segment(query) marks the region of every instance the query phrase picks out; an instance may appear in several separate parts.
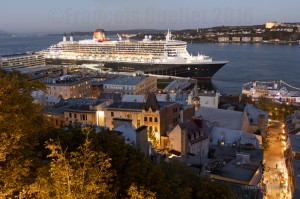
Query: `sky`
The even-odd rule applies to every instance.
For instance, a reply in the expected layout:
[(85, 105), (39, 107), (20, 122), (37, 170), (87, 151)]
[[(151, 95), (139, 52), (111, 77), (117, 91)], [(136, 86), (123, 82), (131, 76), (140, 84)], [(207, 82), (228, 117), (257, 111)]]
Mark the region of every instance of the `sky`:
[(250, 25), (263, 24), (268, 21), (287, 22), (300, 22), (299, 8), (300, 4), (300, 0), (222, 0), (1, 0), (0, 9), (0, 29), (12, 33), (32, 33), (36, 32), (45, 33), (55, 33), (75, 31), (92, 31), (98, 28), (102, 28), (106, 30), (145, 29), (176, 29), (201, 28), (225, 25)]

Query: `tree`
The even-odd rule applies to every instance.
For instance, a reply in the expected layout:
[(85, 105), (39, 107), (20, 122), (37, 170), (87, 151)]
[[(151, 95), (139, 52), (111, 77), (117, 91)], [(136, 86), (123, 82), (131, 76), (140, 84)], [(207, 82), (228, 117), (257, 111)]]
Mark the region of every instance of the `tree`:
[(102, 152), (97, 152), (91, 149), (91, 141), (88, 136), (89, 130), (83, 129), (86, 135), (85, 143), (78, 147), (78, 150), (70, 153), (66, 150), (64, 150), (60, 144), (56, 142), (50, 142), (46, 143), (46, 148), (52, 152), (47, 157), (52, 159), (49, 167), (48, 164), (35, 181), (26, 192), (23, 193), (24, 196), (35, 196), (39, 198), (64, 198), (68, 199), (75, 198), (111, 198), (112, 194), (109, 189), (110, 189), (111, 181), (114, 173), (111, 169), (111, 160), (107, 155)]
[(28, 81), (28, 77), (15, 72), (7, 73), (0, 69), (0, 139), (0, 198), (11, 197), (18, 194), (23, 187), (28, 184), (34, 179), (35, 172), (33, 172), (38, 164), (38, 154), (34, 154), (34, 148), (38, 143), (38, 135), (43, 133), (47, 128), (47, 123), (44, 119), (41, 107), (33, 103), (32, 97), (30, 95), (33, 90), (43, 89), (45, 87), (41, 84), (33, 81)]
[(138, 187), (133, 183), (130, 187), (128, 191), (128, 195), (130, 196), (130, 199), (156, 199), (156, 194), (150, 191), (146, 190), (143, 186), (138, 189)]

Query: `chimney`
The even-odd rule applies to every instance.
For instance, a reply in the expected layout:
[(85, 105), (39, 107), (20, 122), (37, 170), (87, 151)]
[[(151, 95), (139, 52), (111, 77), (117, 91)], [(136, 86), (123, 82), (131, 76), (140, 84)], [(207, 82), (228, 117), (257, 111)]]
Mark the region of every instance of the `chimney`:
[(73, 42), (73, 33), (71, 33), (70, 38), (70, 42)]
[(150, 156), (149, 148), (150, 146), (148, 140), (148, 135), (147, 126), (144, 125), (135, 130), (136, 132), (136, 147), (140, 150), (145, 154), (148, 156), (149, 154)]

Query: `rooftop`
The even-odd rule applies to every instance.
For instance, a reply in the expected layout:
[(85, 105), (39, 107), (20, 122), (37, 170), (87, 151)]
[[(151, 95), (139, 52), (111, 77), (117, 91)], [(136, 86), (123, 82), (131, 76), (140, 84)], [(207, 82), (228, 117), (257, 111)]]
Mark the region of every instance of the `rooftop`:
[(294, 152), (300, 153), (300, 135), (297, 135), (289, 134), (289, 137), (288, 135), (290, 142), (291, 150)]
[(227, 178), (226, 182), (227, 181), (236, 182), (238, 183), (250, 185), (250, 182), (259, 168), (259, 166), (258, 165), (250, 164), (243, 164), (239, 161), (241, 160), (232, 159), (232, 160), (226, 163), (224, 167), (218, 168), (211, 172), (211, 174), (221, 176), (224, 178)]
[[(142, 102), (115, 102), (107, 107), (107, 109), (119, 109), (136, 110), (140, 110), (144, 109), (146, 104)], [(158, 102), (159, 106), (159, 110), (160, 110), (177, 102)]]
[(48, 70), (56, 67), (50, 66), (34, 66), (36, 67), (31, 67), (21, 68), (15, 69), (18, 71), (23, 74), (29, 74), (43, 71)]
[(149, 77), (147, 76), (119, 76), (117, 77), (108, 79), (104, 81), (103, 80), (103, 84), (107, 84), (120, 85), (125, 85), (134, 86), (147, 78)]
[(91, 78), (83, 77), (76, 77), (69, 75), (65, 75), (67, 76), (63, 76), (59, 78), (53, 78), (55, 79), (48, 80), (45, 82), (43, 82), (47, 85), (55, 85), (59, 86), (70, 85), (77, 84), (82, 82), (91, 80)]
[(239, 149), (234, 147), (218, 146), (210, 146), (210, 149), (214, 151), (214, 158), (233, 159), (235, 159), (237, 153), (246, 153), (250, 154), (250, 158), (251, 162), (260, 163), (260, 161), (263, 161), (263, 149), (252, 149), (254, 150)]
[(183, 123), (179, 124), (180, 127), (187, 130), (189, 139), (189, 142), (192, 144), (196, 143), (200, 141), (208, 138), (210, 133), (210, 127), (209, 122), (205, 121), (204, 120), (195, 118)]
[(218, 109), (206, 107), (200, 107), (198, 111), (194, 114), (198, 117), (201, 116), (203, 119), (216, 123), (217, 126), (229, 129), (237, 130), (241, 130), (243, 125), (244, 119), (244, 112), (240, 112), (228, 110)]
[(89, 110), (89, 106), (94, 104), (98, 102), (98, 103), (100, 102), (96, 99), (92, 98), (73, 98), (66, 100), (62, 103), (56, 104), (54, 107), (45, 109), (44, 111), (47, 115), (47, 113), (52, 114), (62, 115), (64, 114), (64, 110), (75, 110), (73, 109), (80, 110)]
[(268, 124), (268, 113), (261, 110), (257, 108), (252, 104), (247, 104), (245, 108), (245, 112), (248, 114), (249, 114), (249, 120), (251, 120), (251, 118), (254, 124), (258, 124), (259, 122), (259, 117), (260, 115), (264, 115), (264, 123), (267, 124)]
[(233, 144), (237, 145), (239, 144), (243, 145), (247, 144), (251, 144), (256, 148), (261, 148), (262, 143), (261, 136), (255, 135), (256, 134), (245, 133), (241, 131), (237, 130), (225, 129), (227, 128), (214, 127), (211, 134), (211, 144), (214, 145), (219, 145), (219, 142), (223, 142), (225, 146), (232, 146)]

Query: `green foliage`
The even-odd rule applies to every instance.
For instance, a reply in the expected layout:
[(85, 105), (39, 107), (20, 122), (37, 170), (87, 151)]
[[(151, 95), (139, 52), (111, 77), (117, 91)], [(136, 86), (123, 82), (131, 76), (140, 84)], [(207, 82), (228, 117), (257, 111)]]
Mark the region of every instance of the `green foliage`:
[(158, 147), (159, 142), (156, 137), (155, 134), (155, 132), (148, 132), (148, 136), (153, 147), (156, 148)]
[(296, 106), (290, 104), (288, 105), (284, 103), (282, 104), (277, 103), (272, 101), (273, 100), (268, 98), (262, 97), (260, 97), (257, 103), (258, 108), (264, 111), (268, 112), (271, 119), (278, 120), (282, 122), (284, 121), (286, 116), (292, 114), (296, 109), (297, 111), (297, 107), (294, 107)]
[(87, 133), (85, 141), (77, 150), (72, 152), (64, 151), (59, 143), (53, 142), (47, 142), (45, 147), (52, 152), (46, 157), (51, 158), (50, 168), (48, 164), (45, 168), (49, 168), (48, 172), (40, 173), (35, 183), (30, 186), (26, 193), (22, 193), (27, 196), (35, 196), (39, 198), (108, 198), (112, 196), (109, 190), (112, 177), (114, 176), (114, 172), (110, 170), (111, 165), (110, 163), (111, 159), (107, 155), (102, 152), (96, 152), (91, 149), (91, 140), (89, 139)]
[(143, 187), (139, 187), (141, 188), (139, 190), (135, 184), (132, 184), (129, 189), (128, 192), (129, 197), (130, 195), (130, 199), (156, 199), (155, 194), (156, 196), (156, 194), (147, 190)]
[(191, 199), (189, 198), (209, 199), (220, 198), (218, 199), (227, 198), (236, 198), (234, 194), (231, 191), (229, 186), (225, 184), (217, 182), (212, 182), (208, 179), (198, 177), (195, 171), (179, 162), (176, 161), (168, 163), (162, 163), (161, 166), (162, 169), (165, 174), (164, 180), (166, 183), (168, 193), (166, 199), (168, 196), (172, 196), (169, 198), (180, 199)]
[(39, 164), (38, 155), (34, 152), (34, 148), (38, 143), (38, 136), (47, 130), (47, 124), (43, 117), (41, 107), (33, 103), (30, 93), (34, 90), (44, 88), (40, 83), (28, 81), (28, 77), (15, 72), (9, 73), (0, 70), (0, 139), (0, 189), (0, 198), (10, 197), (18, 193), (22, 188), (30, 183), (35, 174), (35, 170)]

